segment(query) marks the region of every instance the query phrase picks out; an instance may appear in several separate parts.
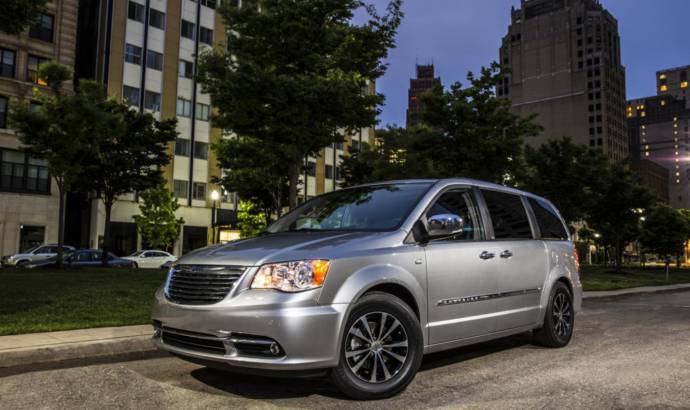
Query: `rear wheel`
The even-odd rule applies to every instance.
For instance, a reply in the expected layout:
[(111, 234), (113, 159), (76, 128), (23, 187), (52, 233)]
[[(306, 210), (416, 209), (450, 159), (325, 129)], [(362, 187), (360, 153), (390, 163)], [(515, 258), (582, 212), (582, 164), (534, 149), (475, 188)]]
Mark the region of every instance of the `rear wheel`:
[(556, 282), (551, 292), (548, 305), (545, 314), (543, 326), (534, 332), (534, 342), (540, 345), (550, 347), (562, 347), (567, 345), (572, 337), (575, 314), (573, 308), (572, 295), (567, 286), (561, 282)]
[(378, 399), (392, 396), (404, 389), (413, 379), (421, 363), (423, 352), (423, 340), (419, 322), (410, 307), (397, 297), (381, 292), (373, 292), (364, 296), (357, 302), (350, 315), (346, 324), (346, 332), (341, 343), (339, 364), (331, 373), (332, 380), (344, 395), (357, 399)]
[(16, 263), (16, 267), (22, 268), (29, 264), (29, 261), (27, 260), (21, 260)]

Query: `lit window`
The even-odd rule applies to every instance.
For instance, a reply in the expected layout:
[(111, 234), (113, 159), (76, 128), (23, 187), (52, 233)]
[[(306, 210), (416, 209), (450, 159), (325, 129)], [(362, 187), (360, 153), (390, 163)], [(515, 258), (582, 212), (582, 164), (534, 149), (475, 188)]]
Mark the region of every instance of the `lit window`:
[(684, 81), (680, 83), (680, 88), (687, 88), (688, 86), (688, 81)]
[(643, 110), (641, 113), (642, 118), (643, 117), (647, 116), (646, 115), (646, 114)]
[(661, 100), (661, 106), (665, 106), (666, 105), (666, 101), (665, 100)]
[(660, 91), (664, 92), (662, 91), (667, 91), (668, 89), (667, 85), (661, 85), (660, 90)]
[(666, 75), (667, 74), (660, 74), (659, 79), (662, 80), (667, 78)]

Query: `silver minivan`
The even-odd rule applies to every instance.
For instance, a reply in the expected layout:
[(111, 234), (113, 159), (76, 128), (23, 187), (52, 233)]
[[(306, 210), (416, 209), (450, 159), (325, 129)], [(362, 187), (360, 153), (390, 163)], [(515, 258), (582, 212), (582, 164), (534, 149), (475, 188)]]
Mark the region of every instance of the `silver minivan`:
[(328, 373), (336, 386), (346, 395), (363, 400), (392, 396), (410, 384), (425, 354), (533, 330), (535, 342), (546, 347), (563, 347), (571, 340), (575, 313), (580, 309), (582, 292), (577, 253), (561, 216), (549, 201), (522, 191), (480, 181), (460, 179), (396, 181), (356, 186), (315, 197), (276, 221), (261, 236), (197, 250), (182, 257), (171, 268), (164, 286), (156, 293), (153, 311), (154, 341), (161, 348), (189, 361), (240, 372), (299, 376)]

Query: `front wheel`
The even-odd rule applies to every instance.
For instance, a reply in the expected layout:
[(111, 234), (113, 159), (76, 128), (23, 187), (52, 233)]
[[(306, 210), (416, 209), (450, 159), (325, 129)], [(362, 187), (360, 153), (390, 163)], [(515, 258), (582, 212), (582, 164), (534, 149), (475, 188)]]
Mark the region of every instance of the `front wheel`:
[(339, 364), (331, 373), (332, 380), (342, 393), (354, 399), (379, 399), (393, 396), (405, 388), (413, 379), (421, 363), (423, 352), (423, 338), (418, 319), (410, 307), (400, 299), (390, 294), (379, 292), (372, 292), (364, 296), (356, 303), (346, 323), (346, 332), (341, 343)]
[(537, 344), (548, 347), (563, 347), (567, 345), (572, 337), (575, 313), (573, 307), (572, 294), (566, 285), (561, 282), (556, 282), (551, 292), (548, 305), (545, 314), (543, 326), (534, 332), (534, 340)]

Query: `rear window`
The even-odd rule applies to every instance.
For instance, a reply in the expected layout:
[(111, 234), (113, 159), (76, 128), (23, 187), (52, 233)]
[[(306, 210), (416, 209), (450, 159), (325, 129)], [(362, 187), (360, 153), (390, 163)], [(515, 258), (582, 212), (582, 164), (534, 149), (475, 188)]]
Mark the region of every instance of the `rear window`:
[(481, 190), (483, 195), (490, 215), (493, 227), (495, 239), (533, 239), (531, 228), (527, 214), (520, 197), (516, 195), (497, 191)]
[(534, 213), (541, 235), (541, 239), (563, 240), (567, 240), (568, 236), (567, 231), (554, 209), (549, 204), (542, 200), (538, 200), (533, 198), (529, 198), (528, 201)]

